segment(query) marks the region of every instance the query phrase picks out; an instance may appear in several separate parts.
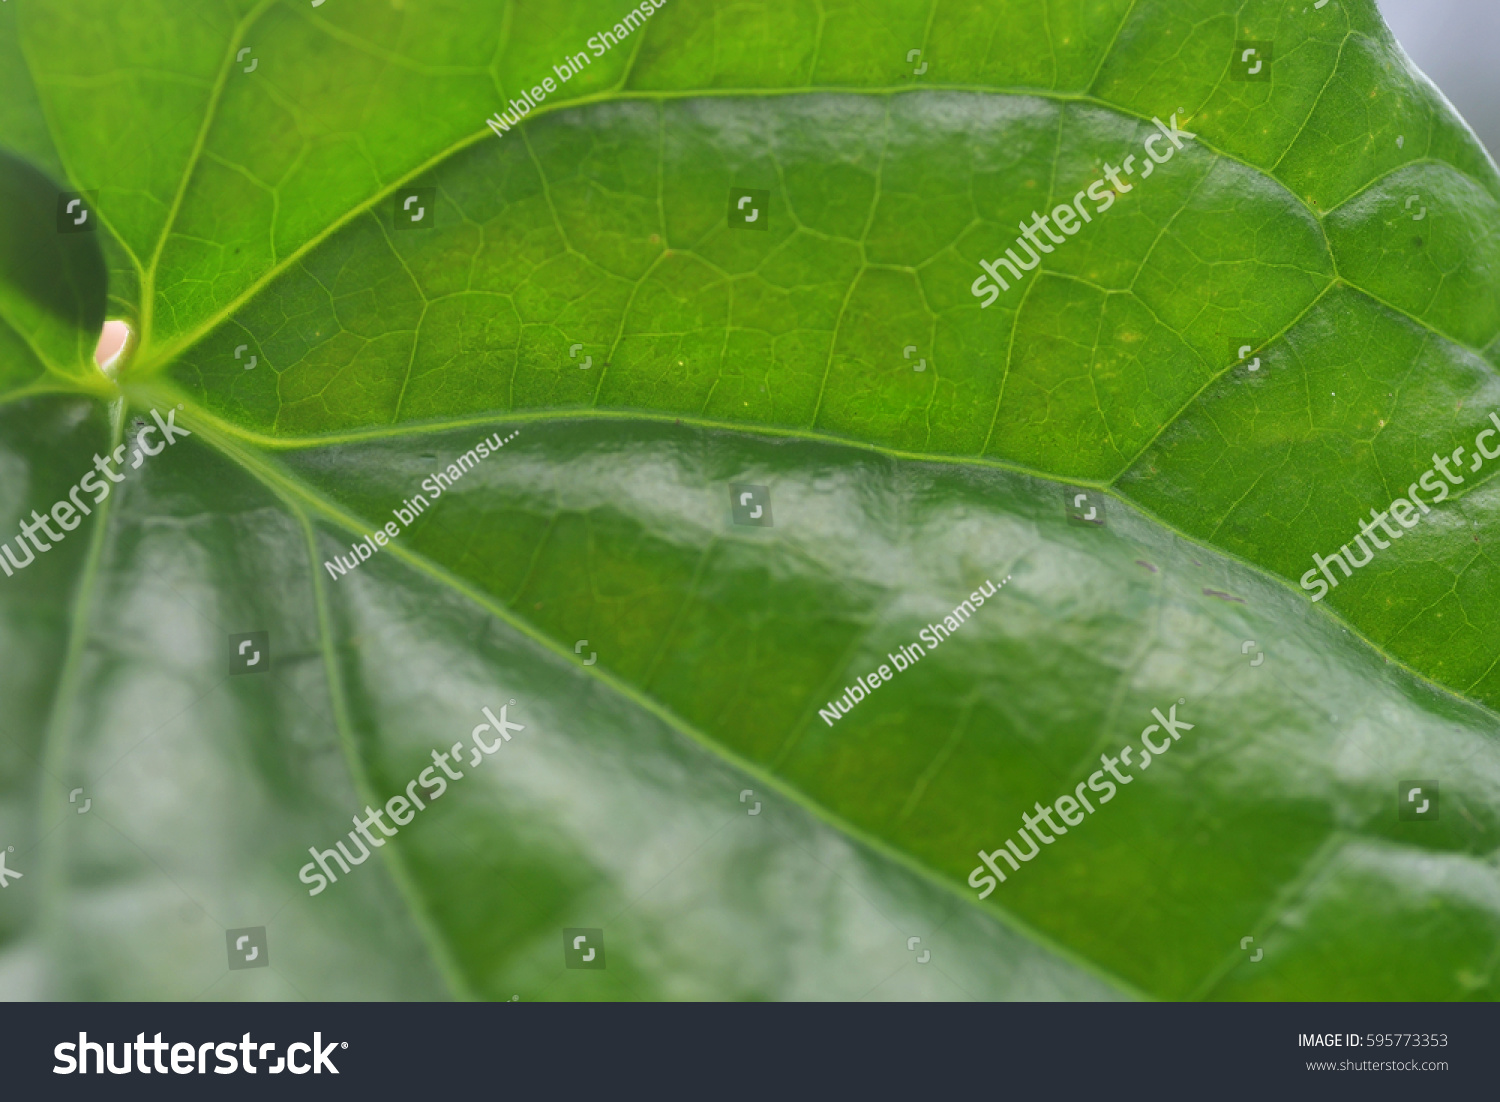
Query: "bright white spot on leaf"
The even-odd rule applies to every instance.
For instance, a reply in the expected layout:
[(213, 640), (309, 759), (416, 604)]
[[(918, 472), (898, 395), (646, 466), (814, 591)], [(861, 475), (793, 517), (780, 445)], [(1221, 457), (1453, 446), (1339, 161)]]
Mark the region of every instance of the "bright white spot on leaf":
[(131, 335), (131, 330), (128, 324), (121, 320), (109, 320), (104, 323), (95, 353), (96, 364), (108, 374), (125, 348)]

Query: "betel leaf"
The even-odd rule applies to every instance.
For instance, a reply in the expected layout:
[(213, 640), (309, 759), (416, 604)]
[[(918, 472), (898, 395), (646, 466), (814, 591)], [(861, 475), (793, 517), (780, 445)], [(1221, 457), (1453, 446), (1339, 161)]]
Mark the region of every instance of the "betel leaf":
[[(0, 211), (0, 536), (64, 500), (99, 457), (125, 445), (125, 480), (51, 550), (0, 583), (0, 832), (13, 878), (0, 893), (0, 991), (21, 998), (1495, 998), (1500, 937), (1497, 575), (1490, 554), (1496, 465), (1466, 467), (1500, 395), (1499, 176), (1466, 127), (1395, 45), (1368, 0), (1313, 6), (1112, 0), (821, 3), (668, 0), (647, 19), (622, 2), (409, 2), (14, 0), (0, 8), (0, 196), (35, 195), (26, 216)], [(524, 727), (358, 867), (311, 896), (298, 871), (502, 705)], [(982, 898), (970, 870), (1157, 721), (1183, 726), (1177, 742)], [(1461, 444), (1464, 481), (1317, 602), (1305, 572), (1334, 553)], [(975, 282), (1030, 221), (1119, 171), (1140, 173), (986, 306)], [(38, 233), (48, 188), (85, 197), (98, 222), (90, 245)], [(108, 376), (88, 363), (106, 271), (108, 316), (129, 320), (136, 337)], [(923, 657), (843, 711), (832, 702), (899, 652)], [(226, 966), (226, 932), (262, 928), (267, 953), (252, 967)], [(603, 968), (568, 966), (571, 930), (603, 930)], [(143, 430), (172, 419), (193, 434), (138, 457)], [(993, 594), (949, 634), (929, 630), (980, 586)], [(1145, 175), (1147, 140), (1175, 127), (1190, 136)], [(770, 513), (744, 523), (739, 486)]]

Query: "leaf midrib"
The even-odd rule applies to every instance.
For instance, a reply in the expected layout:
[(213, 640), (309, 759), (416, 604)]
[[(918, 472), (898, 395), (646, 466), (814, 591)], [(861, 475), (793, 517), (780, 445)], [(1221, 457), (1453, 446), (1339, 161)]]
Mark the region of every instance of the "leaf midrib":
[[(344, 691), (344, 681), (335, 651), (326, 587), (317, 566), (316, 532), (305, 512), (287, 495), (270, 483), (262, 483), (277, 494), (295, 516), (305, 535), (317, 617), (319, 645), (340, 745), (353, 787), (367, 807), (381, 802), (371, 782), (356, 740)], [(453, 995), (462, 1001), (472, 1001), (475, 996), (462, 967), (454, 957), (451, 946), (434, 919), (417, 887), (405, 857), (398, 847), (384, 854), (387, 868), (439, 972)]]
[[(1175, 536), (1235, 562), (1301, 598), (1304, 591), (1265, 566), (1186, 531), (1120, 490), (1115, 484), (1119, 475), (1108, 481), (1063, 475), (1007, 460), (911, 451), (852, 437), (788, 426), (758, 425), (669, 412), (591, 408), (493, 412), (441, 421), (414, 422), (378, 429), (312, 438), (276, 438), (246, 430), (197, 404), (189, 394), (159, 380), (129, 388), (139, 407), (182, 403), (188, 410), (183, 422), (210, 428), (206, 436), (271, 452), (311, 451), (346, 444), (377, 443), (489, 425), (562, 423), (582, 420), (633, 423), (686, 425), (693, 428), (747, 435), (801, 440), (817, 444), (855, 449), (897, 460), (972, 469), (999, 470), (1047, 482), (1060, 482), (1093, 489), (1111, 496)], [(1388, 651), (1329, 604), (1319, 602), (1318, 609), (1384, 659), (1442, 695), (1492, 716), (1500, 728), (1500, 710), (1433, 679)], [(1448, 499), (1456, 502), (1500, 478), (1499, 466), (1472, 484), (1455, 491)], [(317, 490), (275, 467), (285, 484), (302, 486), (307, 494), (318, 498)], [(341, 515), (340, 524), (358, 536), (371, 529)]]
[[(67, 647), (43, 734), (42, 761), (37, 778), (36, 807), (53, 820), (71, 825), (72, 819), (61, 803), (61, 787), (54, 782), (67, 774), (72, 741), (68, 720), (90, 633), (89, 620), (109, 533), (108, 522), (116, 503), (114, 495), (95, 506), (100, 515), (89, 537), (85, 558), (70, 608)], [(66, 877), (64, 845), (55, 845), (47, 848), (41, 873), (41, 912), (44, 930), (59, 932), (67, 925), (60, 914), (60, 898)], [(110, 405), (110, 449), (122, 438), (126, 403), (122, 399)]]
[(143, 351), (149, 344), (152, 336), (156, 289), (156, 278), (161, 256), (170, 237), (189, 184), (197, 169), (209, 131), (217, 117), (219, 103), (230, 72), (230, 67), (245, 35), (267, 10), (276, 4), (279, 0), (262, 0), (258, 6), (241, 19), (232, 32), (192, 148), (184, 165), (177, 188), (147, 266), (143, 270), (138, 260), (131, 254), (140, 278), (141, 294), (140, 310), (142, 334), (141, 345)]

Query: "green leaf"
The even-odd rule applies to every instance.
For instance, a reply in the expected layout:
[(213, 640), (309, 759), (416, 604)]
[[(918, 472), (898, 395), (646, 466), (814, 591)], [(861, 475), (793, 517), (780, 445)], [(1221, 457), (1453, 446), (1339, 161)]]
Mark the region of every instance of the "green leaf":
[[(1497, 836), (1500, 589), (1485, 544), (1498, 499), (1482, 464), (1362, 569), (1315, 603), (1298, 580), (1445, 456), (1500, 415), (1499, 175), (1473, 137), (1363, 2), (1296, 10), (1254, 0), (1233, 16), (1206, 2), (667, 4), (604, 51), (588, 44), (632, 9), (566, 0), (537, 13), (484, 3), (111, 5), (98, 0), (12, 1), (0, 11), (0, 196), (30, 195), (0, 219), (0, 534), (10, 534), (122, 446), (124, 480), (53, 547), (0, 581), (0, 826), (17, 879), (0, 892), (0, 987), (9, 998), (1496, 998), (1500, 919)], [(1079, 799), (1161, 711), (1189, 728), (980, 899), (980, 860), (1060, 795)], [(458, 743), (460, 773), (369, 861), (310, 896), (299, 870)], [(1092, 215), (986, 308), (970, 286), (1029, 218), (1075, 201)], [(90, 367), (107, 274), (108, 311), (137, 332), (112, 378)], [(51, 236), (51, 190), (89, 195), (99, 231)], [(269, 968), (226, 969), (225, 931), (266, 926)], [(469, 748), (470, 731), (503, 705), (523, 728), (490, 759)], [(606, 969), (564, 967), (563, 930), (603, 929)], [(730, 486), (768, 487), (772, 526), (735, 524)], [(264, 672), (231, 673), (236, 633), (270, 633)], [(1268, 81), (1237, 79), (1240, 41), (1273, 43)], [(911, 663), (843, 712), (831, 702), (900, 654)], [(498, 135), (485, 123), (551, 75), (556, 88)], [(1133, 183), (1105, 210), (1082, 195), (1130, 157)], [(1397, 797), (1419, 782), (1439, 800), (1437, 821), (1400, 818)], [(192, 433), (145, 457), (140, 432), (170, 414)], [(1172, 122), (1190, 135), (1160, 163), (1143, 153)], [(736, 225), (738, 192), (761, 192), (755, 224)], [(1106, 524), (1068, 523), (1080, 491)]]

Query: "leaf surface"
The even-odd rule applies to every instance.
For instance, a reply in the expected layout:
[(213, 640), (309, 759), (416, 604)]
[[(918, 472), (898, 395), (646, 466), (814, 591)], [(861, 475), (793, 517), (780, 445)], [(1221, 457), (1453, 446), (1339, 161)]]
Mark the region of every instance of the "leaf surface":
[[(1309, 9), (1144, 3), (667, 4), (497, 138), (483, 123), (629, 9), (559, 2), (538, 14), (484, 3), (135, 5), (13, 2), (0, 12), (0, 182), (36, 198), (0, 251), (0, 515), (19, 524), (168, 409), (194, 434), (138, 468), (76, 532), (0, 587), (5, 741), (1, 820), (26, 877), (0, 895), (0, 976), (12, 998), (1493, 998), (1500, 906), (1495, 851), (1500, 588), (1485, 543), (1497, 500), (1484, 466), (1317, 604), (1297, 581), (1414, 481), (1499, 413), (1496, 169), (1364, 3)], [(297, 870), (508, 700), (525, 728), (359, 868), (310, 898)], [(1192, 729), (980, 901), (969, 872), (1035, 809), (1075, 790), (1172, 706)], [(1075, 202), (1134, 155), (1133, 182), (985, 309), (969, 285), (1033, 215)], [(101, 223), (36, 279), (14, 261), (51, 188), (89, 194)], [(107, 274), (108, 311), (137, 327), (116, 382), (88, 367)], [(222, 931), (266, 925), (271, 967), (225, 971)], [(906, 645), (924, 656), (832, 722), (833, 701)], [(604, 929), (606, 970), (564, 968), (557, 942), (567, 927)], [(1396, 792), (1416, 777), (1441, 782), (1439, 821), (1399, 820)], [(268, 672), (230, 676), (231, 633), (270, 632)], [(773, 527), (733, 524), (730, 485), (769, 487)], [(1235, 80), (1239, 40), (1275, 41), (1270, 82)], [(918, 642), (984, 582), (998, 591), (937, 644)], [(731, 224), (735, 189), (768, 192), (759, 230)], [(1068, 524), (1064, 486), (1093, 494), (1106, 526)], [(1141, 152), (1170, 119), (1193, 135), (1159, 165)], [(350, 545), (390, 522), (401, 535), (362, 562)]]

